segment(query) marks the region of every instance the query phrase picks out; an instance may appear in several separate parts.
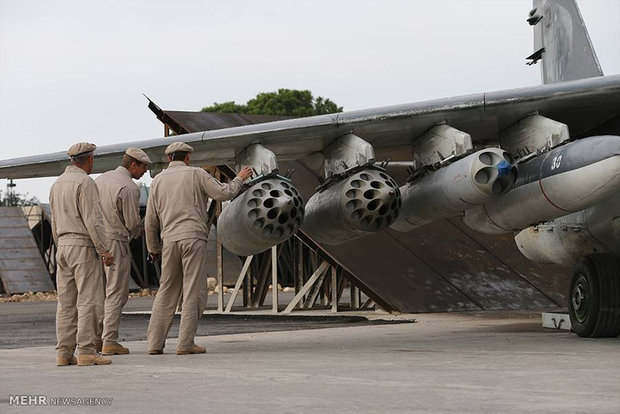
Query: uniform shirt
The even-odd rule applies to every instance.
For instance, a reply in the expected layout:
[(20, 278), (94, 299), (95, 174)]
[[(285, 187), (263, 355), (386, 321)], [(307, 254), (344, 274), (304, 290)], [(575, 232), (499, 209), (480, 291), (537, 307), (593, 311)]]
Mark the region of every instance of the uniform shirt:
[(209, 197), (219, 201), (228, 200), (234, 197), (240, 191), (243, 181), (239, 176), (227, 184), (221, 183), (201, 168), (186, 166), (183, 161), (171, 161), (168, 168), (155, 177), (152, 183), (147, 208), (145, 220), (145, 228), (148, 251), (154, 253), (161, 253), (160, 231), (162, 242), (171, 242), (186, 239), (198, 239), (207, 240), (207, 206)]
[(65, 171), (53, 184), (50, 191), (50, 202), (52, 213), (52, 233), (57, 246), (94, 246), (99, 254), (109, 251), (109, 243), (106, 236), (97, 188), (94, 182), (85, 171), (74, 165), (67, 166)]
[(95, 180), (98, 189), (103, 218), (106, 229), (106, 235), (112, 240), (128, 241), (139, 236), (141, 231), (141, 226), (139, 212), (139, 188), (133, 181), (130, 173), (124, 166), (119, 166), (114, 170), (104, 173)]

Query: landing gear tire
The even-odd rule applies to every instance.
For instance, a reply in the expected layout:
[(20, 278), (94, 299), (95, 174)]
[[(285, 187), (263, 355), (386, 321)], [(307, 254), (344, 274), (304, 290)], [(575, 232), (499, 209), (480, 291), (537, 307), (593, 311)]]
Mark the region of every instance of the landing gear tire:
[(575, 267), (570, 289), (569, 302), (569, 313), (573, 332), (582, 337), (617, 337), (620, 333), (620, 262), (612, 256), (603, 254), (593, 254), (580, 259)]

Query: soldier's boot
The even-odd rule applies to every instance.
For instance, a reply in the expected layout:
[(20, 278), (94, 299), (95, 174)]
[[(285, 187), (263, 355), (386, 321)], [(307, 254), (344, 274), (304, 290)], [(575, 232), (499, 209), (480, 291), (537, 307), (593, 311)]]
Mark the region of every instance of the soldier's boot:
[(77, 360), (78, 358), (78, 366), (104, 365), (112, 364), (112, 359), (107, 357), (102, 356), (98, 354), (79, 354)]
[(194, 344), (191, 348), (183, 350), (184, 349), (177, 349), (176, 353), (178, 355), (197, 354), (204, 353), (206, 352), (206, 348), (199, 345)]
[(70, 358), (68, 357), (58, 355), (57, 358), (57, 366), (61, 366), (76, 365), (78, 364), (78, 360), (73, 354)]
[(163, 354), (163, 349), (150, 349), (149, 351), (148, 349), (148, 354), (151, 355), (159, 355)]
[(101, 353), (103, 355), (116, 355), (129, 354), (129, 349), (121, 345), (116, 342), (107, 342), (103, 344), (103, 345)]
[(99, 353), (102, 351), (103, 341), (100, 339), (96, 339), (98, 340), (95, 340), (94, 344), (96, 352)]

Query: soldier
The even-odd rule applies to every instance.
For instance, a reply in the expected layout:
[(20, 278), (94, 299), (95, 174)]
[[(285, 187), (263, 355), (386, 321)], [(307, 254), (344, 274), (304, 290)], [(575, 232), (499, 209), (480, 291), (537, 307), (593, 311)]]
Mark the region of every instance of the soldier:
[[(56, 278), (58, 298), (56, 321), (57, 341), (57, 365), (106, 365), (112, 363), (111, 359), (97, 354), (95, 346), (97, 335), (99, 310), (103, 306), (102, 269), (99, 257), (107, 267), (113, 265), (114, 258), (105, 233), (96, 184), (88, 175), (92, 172), (94, 161), (93, 152), (97, 147), (93, 144), (83, 142), (72, 145), (68, 151), (72, 165), (66, 167), (65, 171), (53, 184), (50, 191), (50, 201), (52, 213), (52, 232), (57, 248), (57, 267)], [(73, 356), (77, 344), (78, 357)]]
[(118, 330), (122, 309), (128, 299), (129, 281), (131, 270), (131, 254), (129, 248), (129, 241), (140, 236), (142, 229), (139, 213), (139, 188), (131, 179), (139, 179), (143, 176), (151, 162), (147, 154), (139, 148), (129, 147), (123, 157), (121, 166), (98, 177), (95, 181), (99, 192), (100, 200), (107, 237), (110, 241), (111, 251), (115, 258), (115, 266), (106, 268), (104, 313), (100, 321), (99, 340), (103, 342), (102, 347), (102, 355), (128, 354), (130, 350), (118, 343)]
[(233, 198), (239, 191), (244, 180), (251, 176), (251, 169), (245, 166), (229, 184), (222, 184), (203, 169), (188, 166), (190, 154), (194, 148), (182, 142), (174, 142), (166, 148), (165, 153), (170, 161), (168, 168), (159, 174), (152, 183), (145, 220), (145, 230), (148, 249), (153, 260), (162, 259), (162, 270), (160, 284), (155, 300), (147, 332), (150, 355), (162, 354), (168, 332), (172, 323), (177, 302), (182, 291), (183, 303), (176, 353), (180, 355), (200, 353), (205, 353), (205, 348), (194, 343), (198, 321), (206, 306), (207, 206), (209, 197), (219, 201)]

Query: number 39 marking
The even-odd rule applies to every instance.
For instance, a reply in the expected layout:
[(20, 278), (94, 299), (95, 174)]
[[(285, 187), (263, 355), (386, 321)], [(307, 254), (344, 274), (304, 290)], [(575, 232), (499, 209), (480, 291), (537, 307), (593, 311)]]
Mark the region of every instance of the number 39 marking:
[(552, 161), (551, 170), (554, 170), (559, 168), (561, 164), (562, 159), (562, 155), (557, 155), (559, 156), (554, 157)]

